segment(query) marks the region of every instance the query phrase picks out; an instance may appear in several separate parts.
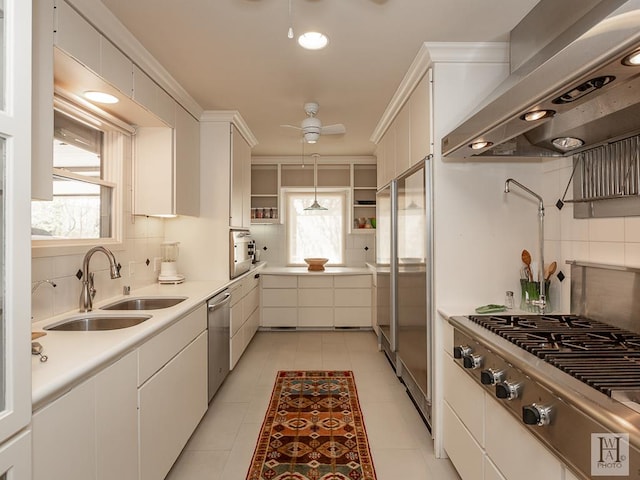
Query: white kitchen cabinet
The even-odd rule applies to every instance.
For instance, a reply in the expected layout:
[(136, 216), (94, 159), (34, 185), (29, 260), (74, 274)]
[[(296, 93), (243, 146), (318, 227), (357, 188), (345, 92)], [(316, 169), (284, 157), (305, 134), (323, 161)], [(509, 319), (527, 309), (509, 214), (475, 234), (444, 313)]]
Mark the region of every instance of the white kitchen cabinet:
[(166, 476), (207, 409), (207, 332), (202, 332), (199, 336), (141, 386), (138, 391), (140, 442), (140, 480), (160, 480)]
[(233, 285), (231, 291), (232, 298), (231, 303), (230, 336), (230, 367), (233, 369), (251, 341), (259, 325), (259, 319), (260, 311), (259, 307), (260, 301), (260, 291), (259, 286), (260, 278), (260, 274), (256, 272), (252, 272), (244, 277)]
[(400, 110), (395, 120), (396, 145), (395, 150), (394, 177), (399, 176), (410, 167), (412, 158), (411, 145), (411, 118), (410, 101), (409, 99)]
[(54, 41), (55, 45), (70, 55), (91, 70), (97, 73), (100, 73), (100, 48), (101, 36), (99, 32), (68, 4), (63, 0), (55, 0), (56, 9)]
[(100, 60), (99, 75), (131, 99), (133, 95), (133, 74), (134, 66), (132, 61), (119, 50), (105, 37), (101, 36), (100, 41)]
[(420, 81), (412, 93), (408, 102), (410, 110), (410, 142), (411, 152), (410, 165), (412, 166), (433, 152), (432, 113), (432, 69), (429, 69)]
[(34, 413), (32, 423), (33, 449), (33, 480), (58, 478), (83, 480), (94, 479), (98, 480), (115, 478), (133, 480), (138, 478), (138, 426), (137, 422), (136, 367), (137, 358), (134, 351), (56, 400)]
[(443, 429), (446, 434), (443, 439), (443, 445), (450, 459), (453, 463), (462, 480), (481, 480), (483, 475), (484, 453), (482, 448), (468, 431), (463, 423), (451, 408), (449, 404), (445, 401), (443, 404)]
[(175, 130), (169, 127), (140, 127), (135, 138), (135, 153), (134, 168), (135, 174), (134, 213), (146, 215), (181, 215), (198, 216), (200, 208), (200, 194), (199, 126), (197, 121), (179, 105), (173, 103), (176, 115)]
[(322, 327), (359, 327), (370, 328), (372, 324), (372, 304), (371, 275), (333, 275), (326, 273), (318, 275), (262, 275), (262, 314), (261, 325), (267, 327), (298, 327), (307, 328)]
[(32, 479), (31, 443), (32, 445), (31, 432), (27, 430), (19, 434), (0, 445), (0, 472), (5, 472), (10, 475), (6, 479)]
[(231, 124), (231, 136), (230, 136), (232, 156), (231, 165), (230, 220), (229, 226), (233, 227), (249, 227), (251, 215), (251, 148), (247, 142)]

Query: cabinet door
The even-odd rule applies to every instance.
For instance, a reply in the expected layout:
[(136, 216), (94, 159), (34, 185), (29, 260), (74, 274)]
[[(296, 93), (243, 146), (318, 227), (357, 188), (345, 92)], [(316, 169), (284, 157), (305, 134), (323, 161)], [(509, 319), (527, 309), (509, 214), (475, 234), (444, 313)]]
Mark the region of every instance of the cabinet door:
[(134, 203), (134, 214), (154, 215), (174, 214), (174, 179), (173, 156), (173, 130), (168, 127), (143, 127), (138, 130), (135, 139), (135, 146), (136, 154), (134, 166), (135, 176)]
[(89, 380), (35, 413), (32, 420), (33, 452), (33, 480), (63, 479), (68, 480), (87, 480), (96, 478), (96, 433), (94, 420), (95, 408), (94, 381)]
[(100, 76), (106, 80), (130, 98), (133, 93), (133, 63), (106, 38), (101, 37), (100, 42)]
[(140, 438), (140, 480), (157, 480), (165, 477), (203, 416), (207, 408), (207, 334), (205, 331), (142, 386), (138, 390)]
[(100, 73), (100, 42), (101, 37), (100, 33), (96, 30), (70, 6), (65, 1), (59, 0), (56, 6), (56, 27), (54, 39), (56, 45), (94, 72)]
[(175, 151), (175, 167), (176, 213), (182, 215), (198, 216), (200, 209), (200, 183), (199, 122), (180, 106), (175, 105), (176, 120), (175, 135), (176, 140)]
[(432, 153), (432, 125), (431, 78), (432, 70), (429, 69), (412, 94), (410, 99), (411, 129), (411, 165), (413, 165)]
[(137, 352), (131, 352), (116, 363), (96, 375), (95, 380), (96, 429), (97, 475), (97, 480), (136, 480), (138, 476), (138, 440), (137, 407)]
[(230, 226), (235, 227), (250, 227), (251, 189), (251, 150), (249, 145), (235, 128), (232, 125), (231, 134), (232, 147), (231, 170), (230, 214)]
[(395, 125), (396, 140), (395, 159), (395, 176), (399, 176), (409, 168), (411, 164), (412, 153), (411, 150), (411, 119), (410, 102), (408, 101), (401, 109), (394, 121)]

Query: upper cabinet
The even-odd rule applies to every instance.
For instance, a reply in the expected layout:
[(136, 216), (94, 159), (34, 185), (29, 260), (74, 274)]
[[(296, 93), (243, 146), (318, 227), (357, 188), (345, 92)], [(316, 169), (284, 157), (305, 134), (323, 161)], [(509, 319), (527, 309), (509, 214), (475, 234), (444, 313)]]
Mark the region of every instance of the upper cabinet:
[[(208, 181), (212, 188), (221, 193), (216, 199), (218, 203), (224, 199), (224, 208), (220, 205), (202, 205), (208, 209), (219, 207), (228, 213), (228, 227), (248, 228), (250, 224), (251, 200), (251, 149), (256, 145), (257, 141), (240, 115), (238, 111), (205, 111), (201, 118), (202, 151), (201, 156), (202, 168), (210, 172)], [(224, 190), (228, 195), (221, 195)], [(210, 203), (213, 199), (204, 201)]]
[[(399, 87), (399, 91), (411, 91), (410, 95), (402, 97), (396, 97), (379, 123), (374, 136), (378, 135), (377, 148), (378, 176), (377, 187), (381, 188), (433, 152), (432, 115), (432, 97), (431, 93), (432, 79), (431, 68), (417, 76), (418, 81), (413, 80), (414, 84), (407, 84), (404, 89)], [(416, 77), (408, 76), (410, 80)]]
[(134, 214), (151, 215), (181, 215), (198, 216), (200, 208), (199, 122), (179, 105), (174, 104), (175, 130), (168, 127), (144, 127), (139, 129), (136, 135), (135, 146), (136, 153), (135, 157)]

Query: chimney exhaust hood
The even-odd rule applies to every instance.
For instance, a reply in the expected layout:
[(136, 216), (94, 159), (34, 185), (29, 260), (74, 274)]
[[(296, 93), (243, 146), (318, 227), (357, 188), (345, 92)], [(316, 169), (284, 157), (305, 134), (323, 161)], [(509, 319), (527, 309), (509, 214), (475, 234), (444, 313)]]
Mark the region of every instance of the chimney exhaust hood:
[[(570, 155), (603, 144), (640, 133), (640, 0), (616, 1), (612, 0), (571, 2), (567, 0), (542, 0), (511, 33), (511, 74), (466, 120), (442, 139), (442, 155), (448, 157), (541, 157)], [(549, 15), (572, 17), (570, 26), (561, 25), (562, 31), (526, 59), (522, 52), (540, 40), (541, 32), (549, 32), (555, 19)], [(583, 11), (578, 13), (565, 11), (569, 8), (582, 7)], [(514, 52), (523, 58), (514, 58)]]

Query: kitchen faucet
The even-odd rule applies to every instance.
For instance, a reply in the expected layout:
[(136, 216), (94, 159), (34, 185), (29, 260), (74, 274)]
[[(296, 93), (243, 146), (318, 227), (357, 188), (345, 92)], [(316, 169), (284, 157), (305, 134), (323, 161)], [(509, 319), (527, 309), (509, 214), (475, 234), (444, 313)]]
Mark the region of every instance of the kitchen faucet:
[(538, 200), (539, 204), (538, 208), (539, 222), (539, 261), (538, 270), (539, 292), (539, 296), (538, 300), (532, 300), (530, 303), (538, 307), (540, 313), (545, 313), (546, 305), (545, 283), (544, 274), (544, 209), (542, 197), (512, 178), (510, 178), (505, 181), (504, 193), (510, 193), (510, 183), (514, 184)]
[(97, 290), (94, 287), (94, 274), (89, 272), (89, 266), (90, 260), (94, 253), (99, 251), (105, 254), (109, 260), (110, 266), (110, 275), (111, 279), (115, 279), (120, 278), (120, 266), (117, 262), (113, 253), (107, 248), (101, 246), (97, 246), (90, 249), (86, 254), (83, 261), (82, 276), (82, 288), (79, 303), (79, 312), (87, 312), (92, 310), (92, 302)]

